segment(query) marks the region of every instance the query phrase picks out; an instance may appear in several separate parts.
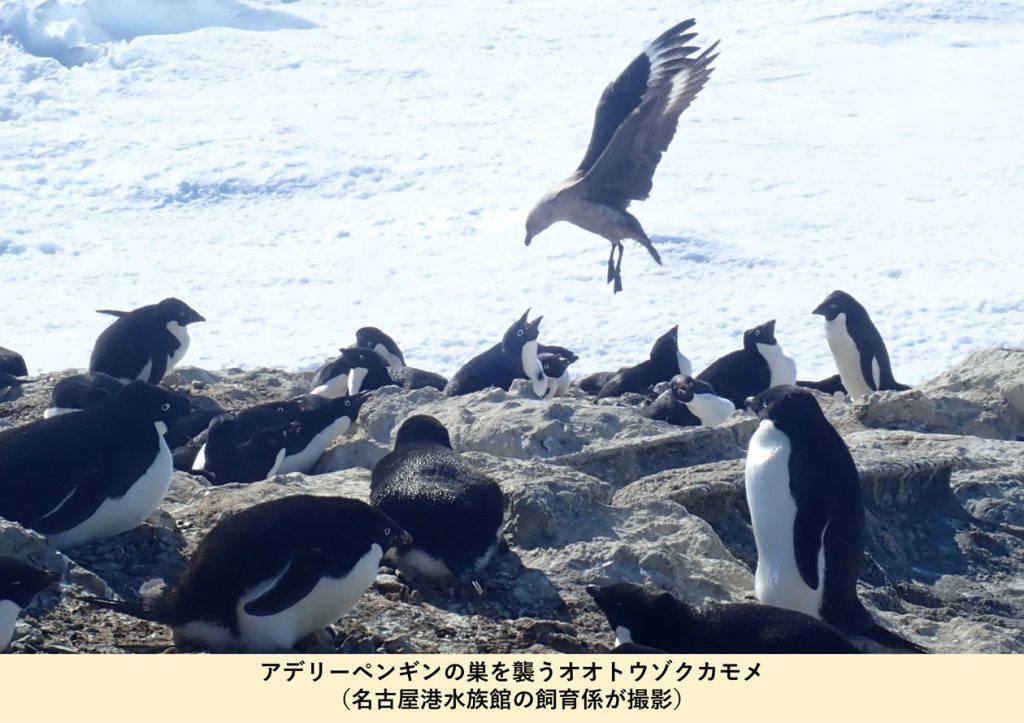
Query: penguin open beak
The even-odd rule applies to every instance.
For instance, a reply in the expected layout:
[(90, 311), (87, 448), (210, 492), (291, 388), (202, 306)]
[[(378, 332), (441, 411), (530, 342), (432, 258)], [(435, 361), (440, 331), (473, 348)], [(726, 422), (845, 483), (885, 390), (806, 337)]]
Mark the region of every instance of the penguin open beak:
[(540, 325), (542, 318), (543, 320), (543, 315), (542, 315), (527, 323), (527, 328), (532, 329), (536, 329)]

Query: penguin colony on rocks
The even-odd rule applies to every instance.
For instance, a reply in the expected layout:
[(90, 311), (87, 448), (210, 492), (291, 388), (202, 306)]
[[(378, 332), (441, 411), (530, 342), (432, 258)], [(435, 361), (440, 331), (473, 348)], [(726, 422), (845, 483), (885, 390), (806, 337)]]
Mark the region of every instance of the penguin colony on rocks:
[[(577, 354), (564, 347), (539, 343), (541, 317), (516, 319), (496, 343), (469, 360), (449, 378), (410, 366), (396, 341), (375, 326), (357, 329), (354, 342), (316, 371), (307, 395), (228, 411), (204, 397), (188, 397), (158, 386), (191, 346), (189, 327), (206, 319), (176, 297), (130, 311), (101, 310), (116, 320), (98, 336), (86, 371), (56, 383), (42, 419), (0, 431), (0, 516), (35, 531), (62, 551), (120, 534), (140, 525), (163, 502), (174, 467), (206, 478), (211, 485), (254, 482), (279, 474), (311, 471), (324, 451), (359, 422), (359, 412), (379, 387), (435, 388), (455, 397), (525, 379), (539, 401), (567, 395)], [(655, 340), (647, 357), (619, 370), (594, 373), (575, 382), (583, 393), (629, 405), (640, 394), (639, 415), (673, 424), (714, 426), (747, 409), (759, 416), (746, 461), (746, 492), (757, 550), (754, 603), (713, 605), (698, 609), (668, 594), (627, 583), (588, 586), (587, 591), (607, 618), (619, 652), (718, 653), (850, 653), (860, 638), (906, 652), (925, 649), (878, 625), (858, 599), (856, 585), (864, 549), (864, 512), (857, 472), (845, 444), (805, 387), (859, 397), (877, 390), (907, 389), (895, 381), (884, 343), (863, 306), (845, 292), (834, 291), (817, 307), (839, 374), (819, 382), (797, 382), (795, 362), (781, 350), (772, 319), (744, 332), (741, 349), (726, 354), (695, 376), (674, 326)], [(220, 519), (197, 545), (179, 578), (136, 600), (87, 597), (89, 604), (167, 625), (181, 649), (267, 651), (292, 649), (345, 616), (373, 583), (383, 560), (413, 581), (420, 577), (476, 586), (502, 545), (505, 496), (499, 484), (458, 453), (446, 428), (435, 418), (418, 414), (399, 422), (392, 450), (373, 468), (368, 503), (336, 496), (293, 495), (260, 503)], [(660, 264), (660, 256), (628, 205), (649, 196), (656, 167), (675, 134), (678, 119), (710, 78), (718, 42), (697, 49), (691, 19), (662, 33), (605, 89), (597, 108), (590, 143), (576, 172), (550, 190), (528, 214), (526, 244), (557, 221), (568, 221), (611, 242), (607, 279), (620, 292), (623, 240), (634, 239)], [(9, 646), (18, 614), (60, 577), (23, 559), (0, 556), (0, 651)], [(0, 347), (0, 402), (33, 382), (20, 355)]]
[[(450, 397), (524, 380), (539, 401), (567, 394), (571, 385), (605, 403), (635, 404), (641, 416), (681, 426), (713, 426), (746, 409), (759, 417), (745, 464), (747, 497), (758, 555), (753, 603), (711, 605), (698, 609), (668, 594), (627, 582), (588, 586), (587, 591), (609, 622), (618, 652), (713, 653), (847, 653), (869, 648), (926, 653), (924, 648), (879, 625), (862, 605), (855, 590), (864, 551), (864, 512), (857, 472), (845, 443), (824, 416), (813, 394), (796, 381), (796, 365), (780, 348), (773, 319), (744, 332), (742, 349), (723, 355), (697, 376), (679, 346), (678, 326), (661, 334), (638, 364), (572, 381), (569, 369), (579, 356), (564, 346), (540, 344), (540, 318), (525, 313), (511, 324), (497, 343), (470, 360), (449, 379), (410, 367), (395, 340), (374, 326), (357, 330), (355, 343), (318, 370), (306, 395), (227, 411), (203, 397), (188, 398), (157, 385), (165, 372), (179, 362), (189, 341), (184, 327), (203, 318), (180, 300), (172, 299), (125, 313), (98, 338), (90, 371), (57, 382), (43, 418), (0, 432), (0, 516), (37, 531), (61, 550), (117, 535), (139, 525), (160, 506), (175, 467), (217, 484), (254, 482), (280, 474), (310, 471), (327, 448), (358, 423), (360, 411), (380, 386), (436, 387)], [(89, 604), (169, 626), (180, 649), (267, 651), (291, 648), (344, 617), (372, 584), (382, 562), (413, 583), (447, 581), (476, 588), (502, 544), (506, 500), (500, 485), (457, 453), (447, 429), (434, 417), (415, 414), (396, 425), (394, 447), (372, 470), (368, 504), (341, 497), (294, 495), (258, 504), (220, 520), (201, 541), (178, 580), (136, 600), (87, 597)], [(813, 311), (826, 317), (826, 337), (840, 372), (830, 391), (907, 388), (895, 382), (883, 341), (860, 303), (838, 290)], [(0, 557), (0, 642), (7, 647), (17, 615), (56, 578), (27, 561)], [(33, 383), (19, 366), (18, 383)]]

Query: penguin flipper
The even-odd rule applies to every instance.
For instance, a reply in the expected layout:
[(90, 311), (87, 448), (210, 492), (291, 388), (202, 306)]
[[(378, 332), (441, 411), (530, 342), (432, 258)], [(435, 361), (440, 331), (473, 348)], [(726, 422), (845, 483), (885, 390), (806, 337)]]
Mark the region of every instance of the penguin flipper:
[(93, 493), (96, 488), (96, 484), (85, 481), (78, 484), (65, 499), (52, 510), (29, 523), (30, 528), (43, 535), (49, 535), (56, 534), (73, 529), (93, 515), (103, 502)]
[(800, 463), (800, 457), (790, 457), (790, 490), (797, 504), (797, 511), (794, 523), (794, 550), (797, 568), (804, 582), (811, 588), (817, 590), (821, 582), (818, 569), (819, 555), (823, 549), (825, 532), (830, 521), (830, 505), (825, 497), (829, 486), (807, 465)]
[(128, 312), (117, 310), (100, 309), (95, 311), (98, 313), (113, 316), (117, 318), (121, 318), (129, 314)]
[(873, 391), (878, 390), (879, 386), (879, 379), (876, 370), (878, 363), (877, 358), (869, 353), (859, 353), (859, 364), (861, 373), (866, 384)]
[(308, 550), (298, 552), (293, 556), (284, 572), (268, 590), (258, 597), (245, 604), (244, 609), (247, 614), (255, 616), (270, 616), (281, 612), (296, 604), (310, 593), (324, 575), (324, 569), (319, 550)]

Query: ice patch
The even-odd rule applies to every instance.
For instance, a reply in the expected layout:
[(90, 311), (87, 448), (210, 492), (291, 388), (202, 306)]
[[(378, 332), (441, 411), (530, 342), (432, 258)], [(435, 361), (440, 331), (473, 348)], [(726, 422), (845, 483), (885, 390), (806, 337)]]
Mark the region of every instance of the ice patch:
[(104, 44), (120, 41), (129, 41), (140, 36), (188, 33), (206, 27), (223, 27), (254, 31), (315, 28), (315, 24), (293, 14), (251, 7), (237, 0), (23, 0), (6, 3), (0, 10), (0, 37), (11, 36), (29, 53), (36, 56), (53, 58), (68, 68), (94, 61), (104, 53)]

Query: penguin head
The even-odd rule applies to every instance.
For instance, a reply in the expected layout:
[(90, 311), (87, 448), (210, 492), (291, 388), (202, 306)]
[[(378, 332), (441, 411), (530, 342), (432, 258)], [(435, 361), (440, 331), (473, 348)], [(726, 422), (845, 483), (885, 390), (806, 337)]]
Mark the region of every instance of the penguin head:
[(157, 306), (158, 313), (161, 319), (166, 323), (175, 322), (182, 326), (186, 326), (191, 323), (202, 322), (207, 320), (184, 302), (174, 297), (170, 297), (161, 301)]
[(670, 388), (672, 396), (677, 403), (688, 403), (693, 400), (695, 392), (695, 381), (692, 377), (680, 375), (676, 375), (670, 382)]
[(539, 334), (539, 326), (543, 316), (539, 316), (530, 322), (526, 320), (531, 309), (527, 309), (522, 316), (507, 329), (502, 340), (502, 348), (507, 354), (517, 355), (528, 342), (537, 340)]
[(612, 629), (624, 628), (630, 632), (634, 642), (643, 644), (659, 640), (662, 636), (660, 632), (666, 624), (676, 624), (688, 607), (666, 592), (654, 592), (636, 583), (623, 582), (599, 586), (587, 585), (586, 590), (605, 615)]
[(60, 581), (60, 577), (57, 573), (34, 566), (17, 558), (6, 556), (0, 556), (0, 601), (11, 601), (20, 608), (25, 608), (38, 593), (54, 585)]
[(353, 423), (357, 420), (361, 407), (373, 396), (368, 392), (364, 391), (354, 395), (344, 395), (330, 400), (328, 404), (333, 405), (339, 413), (339, 417), (342, 416), (348, 417)]
[(385, 553), (391, 548), (407, 546), (413, 542), (413, 536), (396, 523), (392, 518), (375, 508), (366, 505), (364, 513), (357, 519), (350, 519), (345, 522), (351, 522), (353, 528), (362, 528), (352, 530), (353, 533), (359, 533), (359, 537), (366, 533), (372, 540), (378, 544)]
[(793, 428), (803, 420), (818, 418), (824, 419), (823, 413), (813, 393), (803, 387), (784, 385), (779, 385), (766, 390), (745, 400), (747, 409), (757, 415), (760, 420), (769, 420), (781, 428)]
[(451, 449), (452, 445), (448, 431), (438, 419), (427, 415), (414, 415), (403, 422), (397, 433), (395, 441), (395, 448), (405, 444), (424, 443), (432, 443), (441, 445)]
[(659, 337), (653, 344), (649, 355), (651, 360), (656, 360), (664, 358), (674, 364), (676, 360), (676, 355), (678, 351), (678, 324)]
[(557, 378), (562, 376), (572, 362), (559, 354), (549, 353), (543, 353), (538, 356), (544, 375), (550, 378)]
[(381, 345), (387, 352), (396, 357), (404, 364), (404, 357), (396, 342), (388, 335), (375, 327), (362, 327), (356, 331), (356, 346), (374, 350)]
[(845, 313), (847, 318), (859, 314), (866, 314), (864, 307), (849, 294), (841, 290), (835, 290), (830, 294), (813, 310), (812, 314), (824, 316), (827, 321), (833, 321), (840, 313)]
[(187, 398), (142, 381), (133, 381), (112, 397), (108, 403), (118, 404), (130, 414), (154, 422), (161, 422), (169, 427), (188, 415), (191, 405)]
[(777, 344), (775, 333), (776, 320), (773, 319), (765, 323), (745, 331), (743, 337), (744, 348), (750, 351), (757, 351), (757, 344), (773, 345)]
[(348, 347), (340, 349), (343, 359), (348, 363), (350, 370), (359, 369), (366, 369), (370, 371), (379, 370), (386, 370), (387, 365), (380, 356), (375, 351), (362, 347), (357, 346), (355, 347)]

